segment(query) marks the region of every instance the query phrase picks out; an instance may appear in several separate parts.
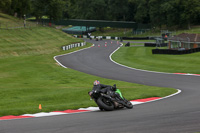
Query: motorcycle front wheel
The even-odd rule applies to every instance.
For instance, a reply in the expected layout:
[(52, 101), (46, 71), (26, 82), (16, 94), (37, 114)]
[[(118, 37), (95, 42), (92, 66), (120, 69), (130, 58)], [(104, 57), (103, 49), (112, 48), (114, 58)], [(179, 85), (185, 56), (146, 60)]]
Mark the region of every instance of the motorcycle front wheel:
[(129, 109), (132, 109), (133, 107), (132, 103), (129, 101), (124, 105), (124, 106)]
[(101, 96), (101, 98), (100, 96), (97, 100), (97, 103), (99, 107), (104, 109), (106, 111), (110, 111), (114, 110), (114, 105), (110, 100), (106, 98)]

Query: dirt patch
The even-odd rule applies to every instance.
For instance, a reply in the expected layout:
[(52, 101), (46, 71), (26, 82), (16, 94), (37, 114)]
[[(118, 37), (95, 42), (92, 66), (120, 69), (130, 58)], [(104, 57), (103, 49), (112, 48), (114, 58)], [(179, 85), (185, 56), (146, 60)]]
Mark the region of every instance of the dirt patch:
[(60, 66), (60, 64), (56, 62), (55, 64), (58, 66)]
[(18, 56), (20, 55), (16, 52), (12, 52), (12, 55), (14, 56)]

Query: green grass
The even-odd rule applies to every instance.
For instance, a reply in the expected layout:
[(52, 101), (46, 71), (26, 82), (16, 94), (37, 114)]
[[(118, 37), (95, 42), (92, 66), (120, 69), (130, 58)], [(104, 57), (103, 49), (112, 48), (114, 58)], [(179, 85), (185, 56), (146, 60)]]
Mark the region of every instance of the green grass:
[[(101, 83), (110, 85), (117, 84), (118, 88), (122, 90), (122, 92), (127, 99), (133, 99), (153, 97), (155, 96), (162, 97), (176, 92), (176, 90), (171, 88), (163, 88), (136, 84), (106, 79), (86, 74), (70, 69), (59, 66), (53, 58), (53, 56), (71, 52), (81, 48), (74, 48), (67, 51), (62, 51), (61, 46), (70, 44), (76, 42), (81, 42), (82, 40), (73, 37), (53, 28), (43, 27), (34, 27), (36, 28), (24, 29), (0, 30), (0, 98), (0, 116), (11, 115), (18, 115), (28, 113), (32, 113), (41, 112), (38, 108), (40, 103), (42, 106), (42, 111), (46, 112), (50, 111), (72, 109), (76, 109), (81, 107), (96, 106), (94, 101), (90, 101), (87, 92), (92, 89), (92, 82), (97, 79), (101, 81)], [(82, 48), (90, 46), (92, 45), (88, 44)], [(14, 22), (7, 18), (8, 21)]]
[(12, 24), (16, 23), (23, 22), (23, 20), (20, 20), (12, 16), (7, 15), (0, 12), (0, 22), (3, 23), (12, 23)]
[(21, 29), (5, 30), (1, 30), (0, 33), (0, 58), (4, 57), (17, 56), (34, 55), (49, 54), (62, 51), (61, 50), (61, 46), (76, 42), (82, 42), (82, 40), (73, 38), (69, 35), (65, 34), (61, 31), (46, 27), (34, 27), (36, 28), (26, 29)]
[(143, 47), (122, 47), (112, 56), (113, 60), (114, 60), (119, 63), (130, 67), (141, 69), (153, 71), (163, 72), (176, 73), (187, 73), (200, 74), (200, 70), (198, 69), (200, 66), (200, 57), (199, 59), (200, 54), (199, 52), (197, 53), (181, 55), (168, 55), (156, 54), (152, 54), (152, 49), (156, 49), (155, 48)]

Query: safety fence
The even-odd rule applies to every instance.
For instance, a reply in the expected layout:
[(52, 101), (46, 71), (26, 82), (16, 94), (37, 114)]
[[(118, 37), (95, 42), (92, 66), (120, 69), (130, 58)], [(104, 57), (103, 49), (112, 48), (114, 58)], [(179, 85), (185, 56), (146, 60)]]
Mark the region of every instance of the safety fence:
[(81, 47), (86, 45), (86, 42), (80, 42), (82, 43), (77, 43), (68, 45), (66, 46), (62, 46), (62, 50), (65, 50), (63, 51), (68, 50), (69, 50), (76, 47)]

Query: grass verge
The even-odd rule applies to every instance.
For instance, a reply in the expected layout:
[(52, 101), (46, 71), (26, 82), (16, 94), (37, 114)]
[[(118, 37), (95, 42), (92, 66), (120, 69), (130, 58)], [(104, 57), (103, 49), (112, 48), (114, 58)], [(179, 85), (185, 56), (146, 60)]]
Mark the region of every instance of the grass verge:
[(121, 47), (117, 52), (113, 54), (112, 58), (117, 62), (124, 65), (135, 68), (140, 69), (148, 70), (153, 71), (165, 72), (174, 73), (187, 73), (200, 74), (200, 70), (196, 68), (199, 68), (200, 66), (200, 57), (199, 59), (200, 54), (199, 52), (197, 53), (181, 55), (168, 55), (156, 54), (152, 54), (152, 49), (156, 49), (155, 48), (145, 47)]

